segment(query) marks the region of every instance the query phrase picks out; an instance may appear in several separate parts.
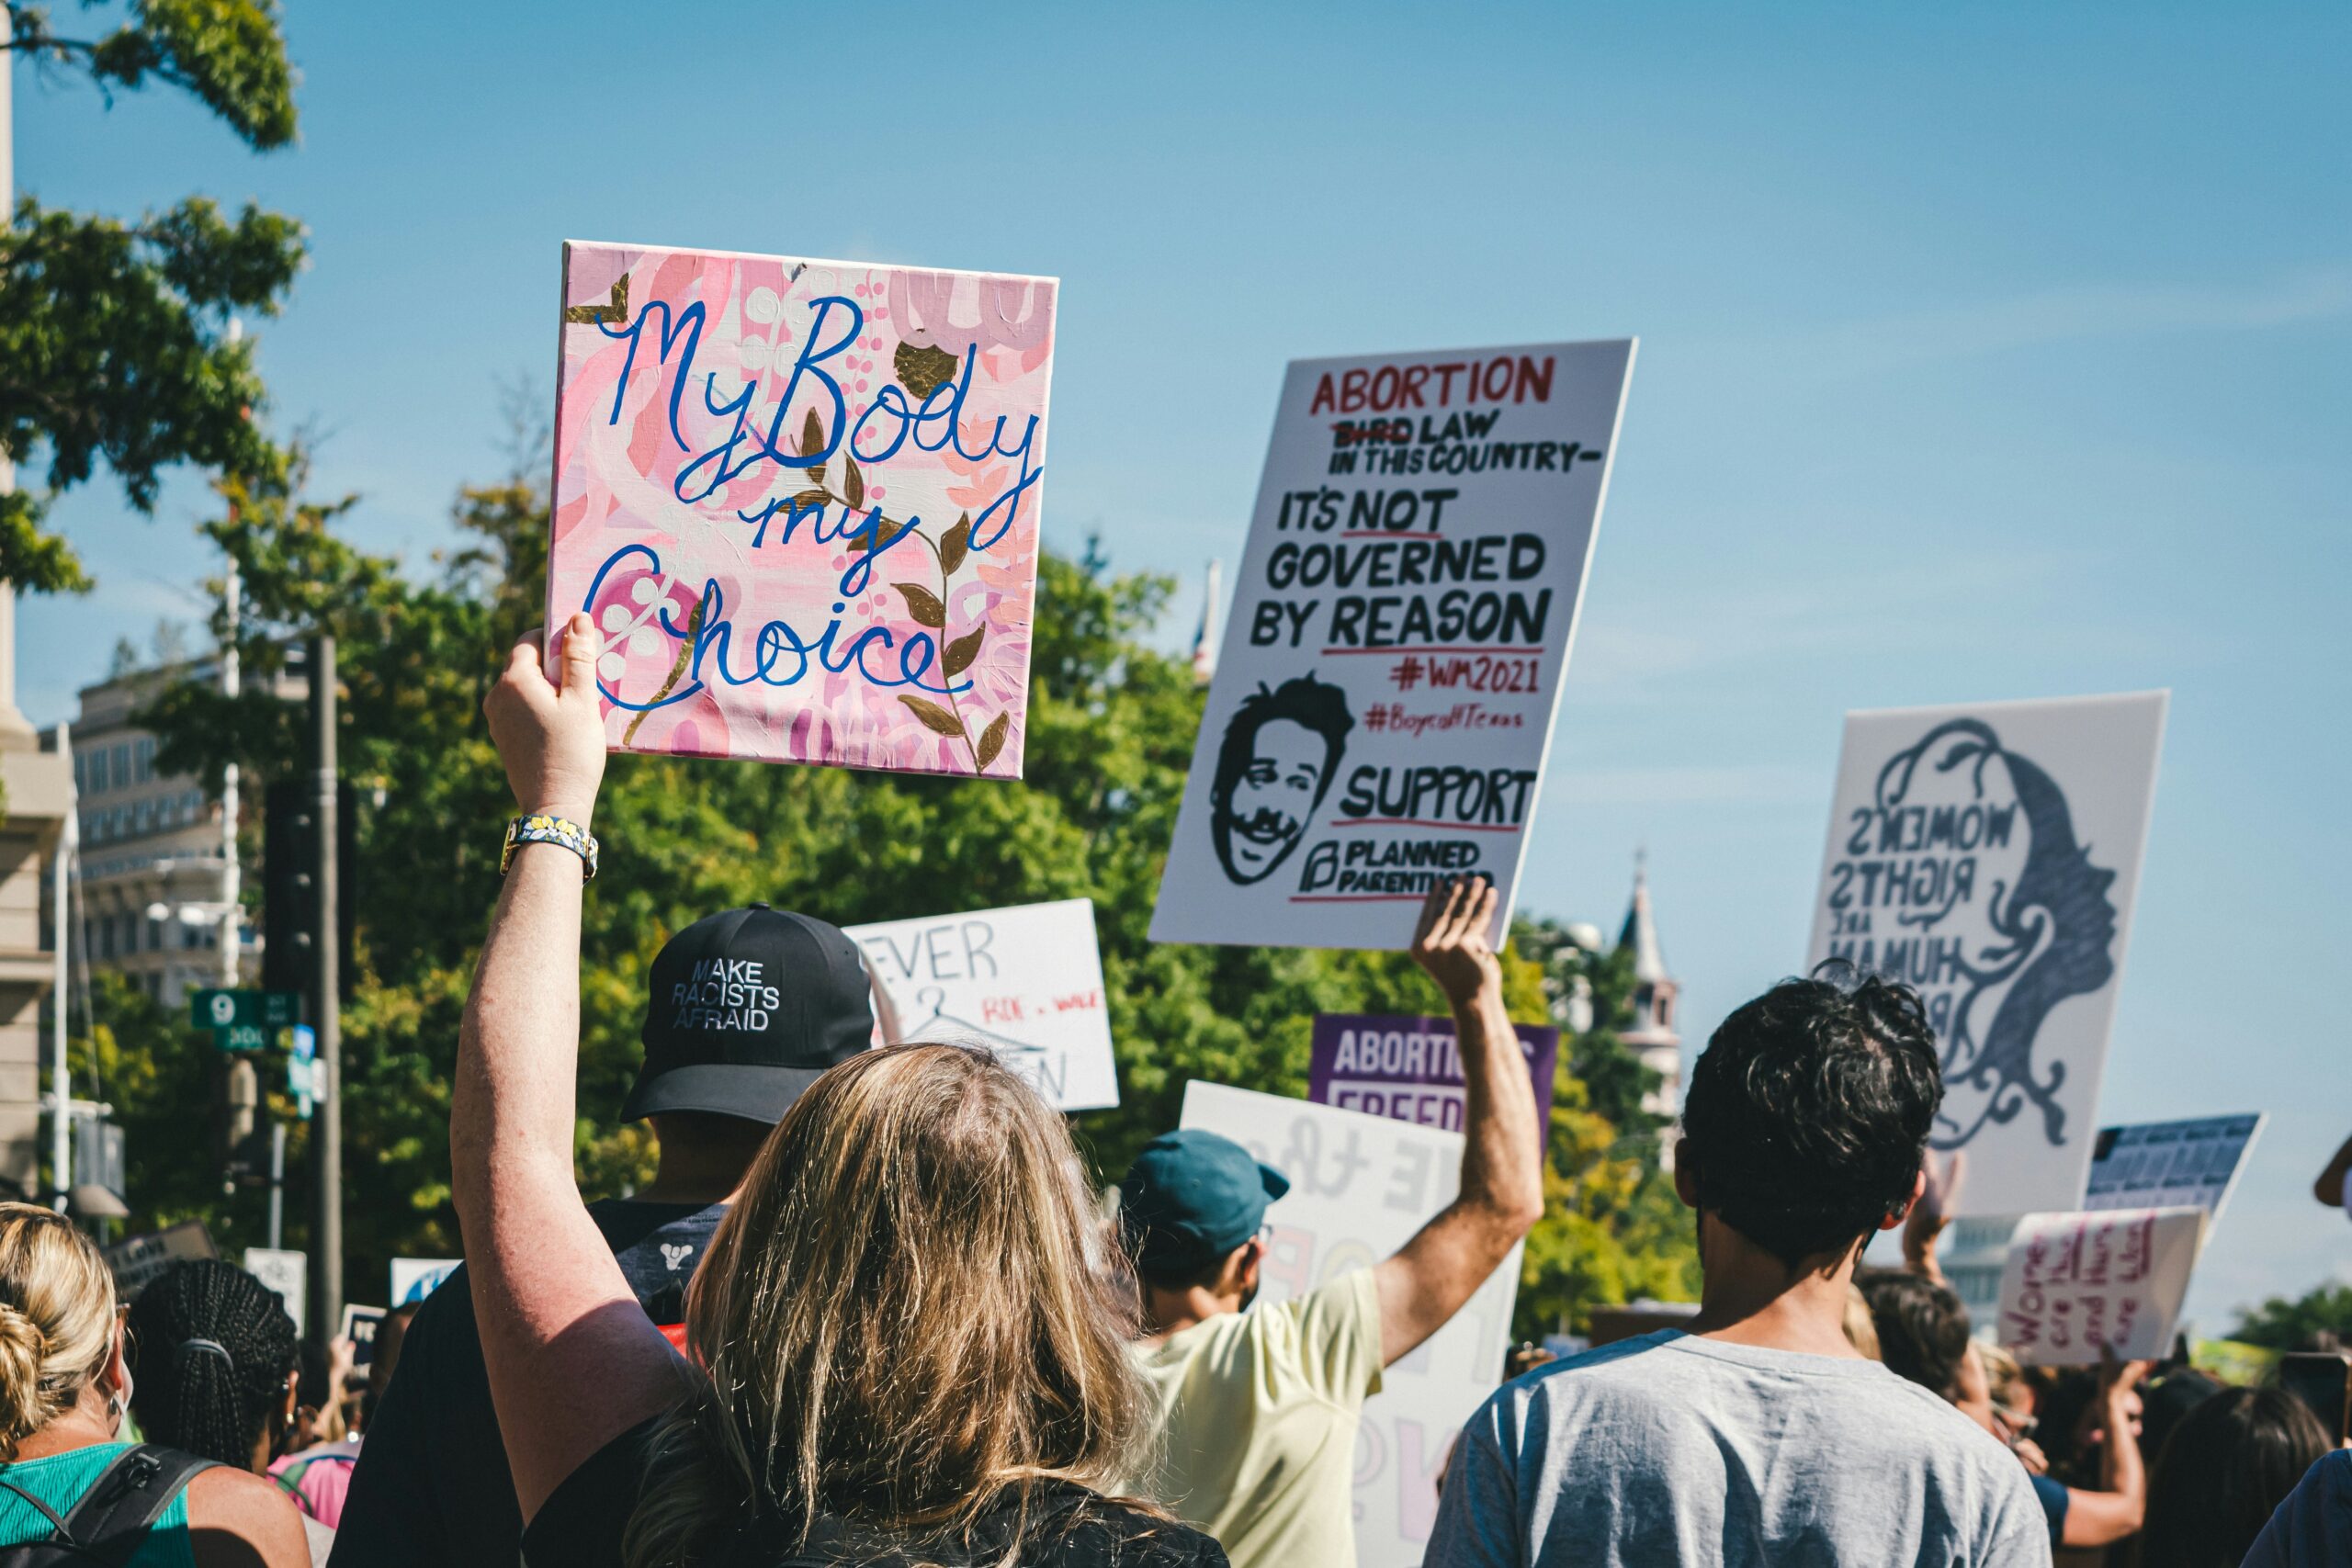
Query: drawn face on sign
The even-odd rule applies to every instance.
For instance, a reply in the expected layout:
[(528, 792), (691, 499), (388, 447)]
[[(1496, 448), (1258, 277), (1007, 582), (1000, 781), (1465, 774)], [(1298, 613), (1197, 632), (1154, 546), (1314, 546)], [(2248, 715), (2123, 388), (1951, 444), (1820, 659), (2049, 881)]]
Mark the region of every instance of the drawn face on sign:
[[(2056, 1097), (2067, 1072), (2064, 1061), (2036, 1062), (2035, 1044), (2043, 1022), (2062, 1000), (2101, 989), (2113, 976), (2117, 911), (2108, 893), (2116, 873), (2092, 863), (2088, 846), (2077, 841), (2066, 797), (2057, 781), (2032, 761), (2005, 749), (1989, 725), (1963, 718), (1942, 724), (1884, 764), (1877, 782), (1874, 809), (1858, 823), (1847, 848), (1876, 862), (1882, 924), (1871, 966), (1919, 988), (1941, 1044), (1946, 1094), (1931, 1142), (1939, 1148), (1961, 1147), (1987, 1125), (2008, 1123), (2030, 1105), (2052, 1145), (2066, 1142), (2065, 1114)], [(1872, 862), (1849, 862), (1866, 875)]]
[(1212, 838), (1219, 861), (1230, 881), (1245, 886), (1263, 880), (1295, 851), (1334, 778), (1353, 723), (1342, 690), (1306, 674), (1270, 691), (1263, 687), (1241, 703), (1225, 729), (1212, 794)]

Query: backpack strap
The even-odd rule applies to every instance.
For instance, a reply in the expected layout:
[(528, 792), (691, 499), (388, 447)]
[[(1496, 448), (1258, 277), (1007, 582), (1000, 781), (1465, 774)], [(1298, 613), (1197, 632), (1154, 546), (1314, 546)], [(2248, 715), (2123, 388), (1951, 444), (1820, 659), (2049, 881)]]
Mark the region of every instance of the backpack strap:
[(0, 1489), (7, 1492), (48, 1519), (52, 1527), (51, 1540), (66, 1540), (64, 1520), (43, 1500), (0, 1476)]
[(115, 1458), (59, 1524), (68, 1543), (89, 1550), (103, 1560), (127, 1560), (148, 1530), (198, 1473), (217, 1466), (217, 1462), (156, 1445), (132, 1445)]

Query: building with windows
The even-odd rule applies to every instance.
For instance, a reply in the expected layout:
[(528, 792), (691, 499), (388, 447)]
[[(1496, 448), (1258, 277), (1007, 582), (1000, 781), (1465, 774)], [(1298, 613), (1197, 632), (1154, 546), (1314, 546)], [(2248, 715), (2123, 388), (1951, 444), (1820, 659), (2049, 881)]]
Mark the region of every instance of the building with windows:
[[(90, 967), (124, 975), (165, 1006), (176, 1006), (187, 991), (220, 984), (226, 971), (220, 949), (228, 885), (221, 808), (193, 776), (164, 773), (155, 767), (156, 739), (131, 718), (178, 671), (140, 671), (82, 689), (77, 716), (69, 727), (79, 825), (79, 916)], [(240, 977), (248, 976), (257, 962), (249, 942), (240, 954)]]

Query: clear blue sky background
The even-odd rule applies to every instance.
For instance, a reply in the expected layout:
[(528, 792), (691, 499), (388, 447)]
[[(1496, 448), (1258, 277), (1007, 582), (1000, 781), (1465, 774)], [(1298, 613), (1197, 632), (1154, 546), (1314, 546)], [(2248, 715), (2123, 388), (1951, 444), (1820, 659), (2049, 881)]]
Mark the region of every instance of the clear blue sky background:
[[(98, 100), (17, 77), (17, 182), (51, 204), (123, 212), (193, 191), (260, 198), (311, 225), (315, 258), (285, 317), (260, 329), (279, 423), (322, 429), (321, 488), (360, 493), (353, 528), (425, 567), (458, 484), (498, 471), (497, 380), (551, 370), (560, 241), (579, 236), (1056, 274), (1064, 278), (1047, 538), (1069, 549), (1099, 527), (1116, 563), (1186, 575), (1169, 638), (1188, 635), (1204, 561), (1238, 559), (1282, 365), (1289, 357), (1637, 333), (1644, 339), (1530, 867), (1530, 908), (1614, 924), (1644, 843), (1693, 1050), (1727, 1009), (1801, 962), (1844, 709), (2170, 686), (2175, 703), (2102, 1112), (2110, 1121), (2266, 1109), (2274, 1120), (2191, 1297), (2209, 1333), (2246, 1300), (2352, 1276), (2352, 1224), (2312, 1203), (2311, 1176), (2352, 1123), (2345, 1036), (2347, 504), (2352, 492), (2352, 139), (2344, 93), (2352, 11), (2340, 5), (1562, 6), (824, 7), (752, 4), (503, 6), (294, 1), (288, 28), (305, 78), (301, 147), (260, 159), (169, 93)], [(183, 482), (142, 522), (103, 479), (59, 509), (103, 581), (89, 599), (28, 605), (20, 632), (24, 706), (47, 723), (103, 668), (115, 637), (198, 615), (200, 485)]]

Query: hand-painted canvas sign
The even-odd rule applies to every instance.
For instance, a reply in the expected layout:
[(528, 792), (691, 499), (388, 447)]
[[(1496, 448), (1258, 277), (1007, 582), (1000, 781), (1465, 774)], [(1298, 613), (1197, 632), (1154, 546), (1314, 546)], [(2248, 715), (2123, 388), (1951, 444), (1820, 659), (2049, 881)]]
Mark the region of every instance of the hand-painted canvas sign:
[(1285, 378), (1250, 533), (1152, 925), (1155, 941), (1396, 950), (1410, 944), (1413, 907), (1439, 876), (1485, 871), (1502, 887), (1498, 930), (1505, 929), (1549, 744), (1634, 352), (1629, 341), (1291, 363)]
[(1918, 989), (1942, 1054), (1945, 1097), (1929, 1141), (1936, 1151), (1969, 1150), (1969, 1175), (1957, 1206), (1962, 1215), (2003, 1215), (2077, 1206), (2096, 1137), (2095, 1112), (2151, 810), (2167, 694), (2154, 694), (1849, 714), (1806, 965), (1838, 958)]
[(2207, 1221), (2203, 1209), (2185, 1206), (2086, 1213), (2033, 1213), (2023, 1218), (2011, 1240), (2002, 1277), (1996, 1338), (2030, 1365), (2060, 1366), (2098, 1364), (2102, 1346), (2110, 1346), (2122, 1360), (2161, 1357), (2169, 1350)]
[[(1452, 1018), (1325, 1014), (1315, 1017), (1312, 1032), (1308, 1098), (1315, 1102), (1457, 1133), (1463, 1131), (1466, 1092), (1454, 1021)], [(1547, 1026), (1514, 1026), (1536, 1095), (1539, 1130), (1548, 1127), (1561, 1032)]]
[(2082, 1208), (2087, 1211), (2197, 1205), (2217, 1222), (2266, 1119), (2261, 1113), (2109, 1127), (2098, 1134)]
[(615, 749), (995, 777), (1020, 776), (1057, 286), (1053, 279), (572, 242), (564, 248), (548, 624), (587, 609), (605, 636), (598, 682)]
[[(1222, 1133), (1289, 1176), (1292, 1190), (1266, 1212), (1272, 1231), (1261, 1273), (1261, 1303), (1279, 1303), (1386, 1258), (1457, 1195), (1464, 1139), (1454, 1134), (1298, 1100), (1194, 1081), (1187, 1085), (1180, 1125)], [(1521, 1254), (1517, 1247), (1440, 1333), (1383, 1373), (1383, 1390), (1365, 1404), (1358, 1435), (1353, 1489), (1359, 1568), (1408, 1568), (1420, 1562), (1437, 1504), (1437, 1487), (1453, 1439), (1499, 1381), (1509, 1341)]]
[(888, 1020), (877, 1020), (877, 1032), (892, 1041), (984, 1045), (1066, 1111), (1115, 1106), (1118, 1086), (1092, 906), (1083, 898), (844, 928), (860, 945), (888, 1003)]

